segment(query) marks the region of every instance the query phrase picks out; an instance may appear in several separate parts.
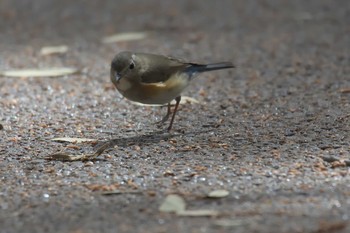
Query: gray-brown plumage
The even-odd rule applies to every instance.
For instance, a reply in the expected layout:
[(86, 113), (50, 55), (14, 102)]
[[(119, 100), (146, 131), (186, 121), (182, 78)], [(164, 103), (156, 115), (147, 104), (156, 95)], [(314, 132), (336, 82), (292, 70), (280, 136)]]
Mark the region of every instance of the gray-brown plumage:
[(235, 66), (230, 62), (224, 62), (205, 65), (185, 62), (177, 59), (160, 55), (141, 53), (134, 53), (125, 51), (116, 55), (112, 61), (111, 66), (111, 80), (121, 94), (129, 100), (139, 102), (145, 104), (168, 104), (168, 110), (166, 115), (161, 122), (163, 123), (168, 120), (171, 112), (170, 106), (170, 102), (175, 99), (176, 101), (176, 105), (168, 129), (169, 131), (172, 127), (174, 119), (181, 97), (181, 93), (189, 84), (195, 74), (208, 71), (231, 68)]

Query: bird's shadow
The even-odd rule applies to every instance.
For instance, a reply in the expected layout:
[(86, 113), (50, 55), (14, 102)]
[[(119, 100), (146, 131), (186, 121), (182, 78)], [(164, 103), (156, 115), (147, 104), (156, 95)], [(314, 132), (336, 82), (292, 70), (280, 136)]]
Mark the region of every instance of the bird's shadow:
[(175, 136), (180, 136), (180, 134), (172, 134), (165, 131), (157, 131), (146, 134), (129, 137), (114, 138), (106, 141), (99, 141), (95, 147), (96, 148), (97, 148), (95, 153), (99, 153), (99, 154), (106, 150), (115, 146), (121, 147), (125, 148), (134, 145), (141, 146), (145, 146), (158, 143), (159, 142), (163, 140), (167, 140), (170, 138), (177, 137)]
[(188, 135), (196, 135), (209, 132), (211, 130), (203, 130), (205, 131), (200, 131), (184, 133), (174, 134), (170, 133), (167, 131), (157, 131), (146, 134), (136, 136), (116, 138), (105, 141), (98, 141), (95, 147), (96, 149), (94, 153), (90, 154), (73, 155), (69, 153), (64, 152), (60, 152), (52, 154), (46, 159), (51, 160), (73, 161), (97, 160), (97, 157), (107, 150), (116, 146), (121, 147), (128, 147), (133, 145), (142, 146), (154, 144), (158, 143), (163, 140), (167, 140), (171, 138)]

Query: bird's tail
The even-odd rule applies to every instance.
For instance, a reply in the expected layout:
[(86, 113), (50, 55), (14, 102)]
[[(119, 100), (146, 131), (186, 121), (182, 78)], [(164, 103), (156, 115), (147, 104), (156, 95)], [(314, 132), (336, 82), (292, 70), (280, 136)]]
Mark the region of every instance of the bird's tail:
[(188, 69), (189, 72), (194, 73), (204, 72), (218, 70), (223, 69), (234, 68), (235, 66), (230, 62), (221, 62), (219, 63), (215, 63), (203, 65), (199, 64), (191, 64), (191, 65)]

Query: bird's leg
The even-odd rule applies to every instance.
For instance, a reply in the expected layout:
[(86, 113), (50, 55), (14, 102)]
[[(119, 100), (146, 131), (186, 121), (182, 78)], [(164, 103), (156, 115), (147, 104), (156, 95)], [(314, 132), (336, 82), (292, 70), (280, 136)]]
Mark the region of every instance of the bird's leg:
[(179, 96), (175, 98), (176, 103), (173, 114), (171, 119), (170, 124), (168, 128), (168, 131), (170, 131), (172, 127), (174, 121), (175, 115), (177, 111), (179, 104), (181, 100), (181, 96)]
[(156, 122), (156, 124), (159, 124), (160, 125), (164, 123), (168, 120), (171, 113), (171, 105), (172, 104), (168, 103), (167, 108), (167, 114), (163, 117), (161, 121)]

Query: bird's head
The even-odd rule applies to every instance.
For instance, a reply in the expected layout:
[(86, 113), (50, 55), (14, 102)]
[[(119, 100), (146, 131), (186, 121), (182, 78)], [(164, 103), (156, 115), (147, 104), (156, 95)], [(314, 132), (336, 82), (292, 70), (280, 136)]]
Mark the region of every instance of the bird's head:
[(128, 81), (136, 80), (138, 77), (138, 72), (139, 68), (136, 61), (135, 62), (136, 56), (136, 55), (130, 52), (126, 51), (117, 54), (112, 61), (111, 64), (110, 78), (114, 85), (118, 88), (119, 82), (123, 79), (128, 79)]

